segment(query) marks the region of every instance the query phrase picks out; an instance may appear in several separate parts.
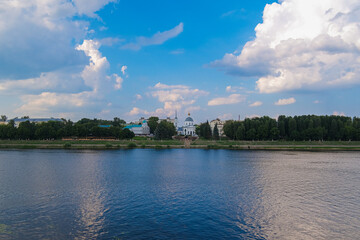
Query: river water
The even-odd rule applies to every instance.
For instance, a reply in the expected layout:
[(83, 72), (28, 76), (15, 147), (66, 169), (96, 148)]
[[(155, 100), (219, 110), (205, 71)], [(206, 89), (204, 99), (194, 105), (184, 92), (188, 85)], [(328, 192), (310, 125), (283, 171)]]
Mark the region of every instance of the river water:
[(83, 151), (69, 150), (8, 150), (0, 151), (0, 239), (360, 239), (360, 154), (356, 152), (295, 152), (215, 150), (199, 150), (172, 149), (166, 150), (134, 149), (132, 150)]

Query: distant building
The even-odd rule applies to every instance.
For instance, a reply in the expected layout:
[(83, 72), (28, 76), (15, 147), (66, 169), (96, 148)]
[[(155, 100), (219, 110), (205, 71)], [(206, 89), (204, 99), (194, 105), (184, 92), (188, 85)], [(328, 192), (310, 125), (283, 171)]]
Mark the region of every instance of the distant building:
[(124, 128), (124, 129), (128, 129), (133, 132), (136, 136), (146, 136), (150, 134), (150, 127), (148, 125), (146, 120), (142, 120), (141, 124), (135, 124), (129, 125), (125, 127)]
[(209, 123), (211, 128), (212, 134), (214, 131), (215, 126), (217, 123), (217, 126), (219, 133), (220, 136), (224, 136), (224, 134), (223, 127), (225, 122), (220, 120), (218, 117), (217, 119), (213, 120)]
[[(190, 113), (189, 113), (187, 118), (185, 119), (184, 126), (178, 128), (177, 130), (178, 134), (188, 136), (197, 136), (196, 132), (196, 128), (194, 124), (194, 120), (190, 117)], [(176, 118), (177, 120), (177, 117)]]
[(177, 127), (177, 117), (176, 117), (173, 119), (170, 118), (170, 117), (166, 117), (168, 118), (160, 119), (158, 121), (159, 124), (161, 121), (166, 121), (171, 123), (174, 124), (175, 127)]
[[(36, 123), (36, 124), (49, 122), (52, 121), (58, 122), (62, 122), (64, 121), (63, 119), (55, 118), (24, 118), (18, 119), (20, 118), (11, 119), (14, 121), (14, 125), (15, 127), (19, 127), (19, 124), (23, 122), (29, 121), (31, 123)], [(8, 120), (6, 123), (8, 124), (11, 120)]]
[[(161, 119), (159, 117), (158, 123), (160, 123), (162, 121), (166, 121), (173, 124), (177, 130), (178, 121), (177, 114), (177, 110), (175, 113), (175, 118), (173, 118), (173, 119), (169, 117)], [(133, 122), (134, 124), (141, 125), (144, 120), (147, 121), (150, 119), (144, 119), (146, 118), (142, 117), (137, 121)]]

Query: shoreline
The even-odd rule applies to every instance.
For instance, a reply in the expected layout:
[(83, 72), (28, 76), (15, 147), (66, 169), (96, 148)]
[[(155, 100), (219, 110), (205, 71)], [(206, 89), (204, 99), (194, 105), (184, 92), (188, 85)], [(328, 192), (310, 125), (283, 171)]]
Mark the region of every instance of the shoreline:
[(246, 141), (242, 142), (230, 141), (220, 141), (204, 140), (196, 141), (186, 146), (181, 141), (159, 141), (150, 140), (146, 141), (138, 141), (134, 140), (122, 141), (93, 141), (59, 141), (19, 141), (14, 140), (12, 141), (0, 141), (0, 150), (9, 149), (66, 149), (83, 150), (105, 150), (128, 149), (212, 149), (245, 150), (286, 151), (360, 151), (360, 142), (286, 142), (258, 141), (250, 142)]

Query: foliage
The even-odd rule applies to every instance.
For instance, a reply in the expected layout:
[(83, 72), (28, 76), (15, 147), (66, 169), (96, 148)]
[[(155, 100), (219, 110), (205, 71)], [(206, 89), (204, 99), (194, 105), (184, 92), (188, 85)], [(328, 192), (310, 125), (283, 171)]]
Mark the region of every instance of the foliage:
[(156, 129), (158, 125), (159, 118), (157, 117), (152, 116), (152, 117), (149, 118), (147, 122), (148, 125), (150, 129), (150, 133), (154, 134)]
[(215, 124), (213, 132), (213, 137), (215, 140), (219, 140), (219, 131), (217, 125), (218, 124)]
[(64, 148), (70, 148), (71, 147), (71, 143), (65, 143), (64, 146)]
[(129, 148), (136, 148), (137, 145), (134, 143), (130, 143), (126, 146)]
[(170, 139), (176, 134), (176, 130), (174, 125), (171, 123), (164, 120), (160, 122), (155, 130), (155, 139), (158, 140)]
[(120, 133), (119, 135), (119, 139), (131, 139), (135, 137), (135, 134), (131, 131), (128, 129), (123, 129)]
[(308, 115), (289, 117), (282, 115), (278, 117), (277, 121), (266, 116), (259, 118), (246, 119), (243, 121), (235, 121), (231, 120), (226, 122), (223, 127), (225, 135), (230, 139), (235, 140), (285, 140), (308, 141), (314, 140), (319, 141), (327, 140), (328, 141), (335, 141), (344, 140), (348, 141), (353, 140), (357, 141), (360, 140), (360, 118), (355, 117), (353, 118), (342, 116), (324, 116)]
[[(95, 119), (88, 119), (84, 118), (75, 123), (69, 120), (57, 121), (51, 121), (39, 123), (35, 123), (28, 121), (21, 122), (17, 129), (15, 126), (14, 120), (10, 120), (7, 124), (0, 125), (0, 139), (23, 140), (52, 140), (66, 138), (84, 138), (88, 137), (95, 138), (107, 138), (126, 139), (130, 139), (134, 137), (134, 133), (127, 129), (123, 129), (125, 121), (118, 118), (114, 118), (114, 121)], [(27, 117), (23, 117), (23, 119), (28, 119)]]
[(208, 121), (205, 123), (200, 124), (199, 128), (198, 133), (199, 136), (205, 139), (211, 139), (212, 137), (211, 127), (210, 126)]

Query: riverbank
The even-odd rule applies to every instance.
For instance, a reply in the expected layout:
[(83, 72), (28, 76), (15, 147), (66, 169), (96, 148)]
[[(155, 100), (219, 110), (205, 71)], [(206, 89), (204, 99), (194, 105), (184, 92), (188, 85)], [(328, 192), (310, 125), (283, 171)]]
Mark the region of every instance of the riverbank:
[(92, 149), (96, 150), (111, 149), (126, 149), (139, 148), (162, 149), (177, 148), (200, 149), (223, 149), (246, 150), (283, 150), (306, 151), (360, 151), (360, 142), (336, 141), (327, 142), (311, 141), (242, 141), (220, 140), (219, 141), (207, 140), (198, 140), (185, 145), (184, 142), (176, 140), (163, 140), (140, 139), (136, 140), (118, 140), (108, 141), (104, 140), (86, 141), (64, 141), (60, 140), (48, 141), (44, 141), (4, 140), (0, 140), (0, 149)]

